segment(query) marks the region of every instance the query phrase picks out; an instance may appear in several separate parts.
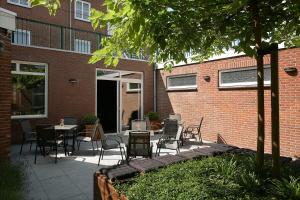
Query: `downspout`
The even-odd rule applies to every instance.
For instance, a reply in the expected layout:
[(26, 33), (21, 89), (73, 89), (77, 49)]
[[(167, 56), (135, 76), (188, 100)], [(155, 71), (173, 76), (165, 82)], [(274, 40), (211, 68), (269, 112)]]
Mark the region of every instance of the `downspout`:
[(70, 40), (70, 44), (69, 42), (70, 46), (70, 51), (72, 51), (72, 30), (71, 32), (72, 24), (72, 0), (70, 0), (70, 5), (69, 20), (69, 26), (70, 30), (69, 28), (70, 38), (69, 36)]
[(156, 112), (157, 110), (157, 87), (156, 89), (157, 85), (156, 81), (157, 79), (156, 75), (157, 65), (155, 64), (153, 64), (153, 111)]

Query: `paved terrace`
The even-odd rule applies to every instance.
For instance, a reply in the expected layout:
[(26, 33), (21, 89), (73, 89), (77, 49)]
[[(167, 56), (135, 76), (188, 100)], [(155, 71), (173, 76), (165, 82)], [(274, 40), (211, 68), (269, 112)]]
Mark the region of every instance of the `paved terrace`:
[[(102, 167), (116, 165), (121, 158), (120, 153), (118, 149), (105, 152), (104, 159), (100, 161), (100, 166), (97, 165), (99, 156), (99, 151), (95, 152), (95, 157), (92, 152), (92, 148), (90, 143), (81, 143), (80, 150), (76, 150), (73, 155), (65, 157), (63, 149), (59, 152), (58, 157), (57, 164), (54, 163), (54, 158), (52, 155), (43, 157), (39, 152), (37, 158), (37, 164), (34, 164), (34, 154), (35, 144), (30, 152), (29, 150), (29, 144), (25, 145), (24, 144), (22, 156), (19, 155), (20, 145), (16, 145), (12, 146), (12, 160), (15, 162), (22, 163), (24, 166), (26, 178), (25, 185), (25, 191), (26, 199), (31, 200), (93, 200), (93, 173)], [(221, 145), (213, 143), (205, 142), (201, 145), (196, 140), (192, 140), (185, 143), (180, 149), (181, 152), (187, 151), (192, 149), (199, 148), (216, 147)], [(161, 135), (156, 135), (151, 138), (154, 145), (153, 152), (156, 152), (156, 143)], [(161, 155), (171, 154), (175, 154), (176, 150), (171, 150), (161, 149)], [(129, 140), (124, 135), (124, 141)]]

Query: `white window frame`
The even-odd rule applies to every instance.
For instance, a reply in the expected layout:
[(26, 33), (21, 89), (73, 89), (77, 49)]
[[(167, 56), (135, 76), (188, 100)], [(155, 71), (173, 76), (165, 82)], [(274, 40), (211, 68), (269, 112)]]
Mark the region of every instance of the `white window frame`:
[[(133, 82), (129, 83), (131, 82), (127, 83), (127, 87), (126, 91), (129, 92), (140, 92), (141, 90), (141, 88), (132, 89), (130, 88), (130, 84), (133, 84)], [(139, 84), (138, 82), (137, 84)]]
[(14, 2), (10, 0), (7, 0), (7, 3), (19, 6), (27, 8), (31, 8), (31, 4), (30, 4), (29, 0), (27, 0), (28, 4), (29, 5), (24, 5), (20, 3), (20, 0), (18, 0), (18, 3)]
[[(45, 112), (44, 114), (28, 115), (13, 115), (12, 114), (11, 119), (21, 119), (40, 118), (47, 118), (48, 116), (48, 64), (44, 63), (32, 62), (22, 61), (12, 60), (11, 63), (15, 63), (16, 65), (16, 71), (11, 71), (11, 74), (30, 75), (34, 75), (45, 76)], [(37, 65), (41, 65), (45, 66), (45, 72), (31, 72), (21, 71), (20, 68), (20, 64), (28, 64)]]
[[(177, 90), (193, 90), (197, 89), (197, 74), (195, 73), (192, 73), (188, 74), (183, 74), (177, 75), (167, 76), (166, 79), (166, 87), (168, 91)], [(179, 77), (177, 78), (184, 77), (188, 77), (190, 76), (194, 76), (196, 80), (196, 85), (192, 85), (178, 86), (169, 86), (169, 82), (170, 78), (175, 78)]]
[[(87, 4), (89, 7), (89, 14), (90, 16), (91, 4), (92, 3), (80, 0), (76, 0), (75, 2), (74, 9), (74, 17), (75, 19), (87, 22), (91, 22), (90, 21), (89, 19), (84, 19), (83, 16), (83, 4)], [(77, 8), (77, 2), (80, 2), (82, 4), (82, 8), (81, 12), (82, 18), (76, 16)]]
[[(222, 73), (231, 72), (235, 72), (249, 70), (255, 70), (258, 68), (255, 66), (251, 67), (239, 68), (232, 69), (220, 70), (219, 73), (219, 88), (238, 88), (253, 87), (257, 87), (257, 81), (247, 82), (228, 83), (222, 83)], [(269, 79), (268, 81), (264, 81), (264, 86), (270, 86), (271, 82)], [(264, 69), (269, 68), (270, 68), (270, 65), (264, 65)]]
[[(13, 33), (15, 42), (14, 40), (13, 44), (16, 45), (31, 46), (31, 31), (22, 29), (16, 29)], [(17, 43), (16, 41), (15, 34), (17, 35), (20, 31), (21, 32), (27, 34), (27, 38), (28, 44)]]
[[(75, 52), (80, 53), (87, 54), (91, 54), (91, 41), (87, 40), (77, 39), (75, 39), (74, 50)], [(87, 52), (81, 51), (80, 52), (81, 48), (79, 48), (79, 43), (80, 44), (87, 44), (87, 48), (88, 50)], [(77, 44), (78, 44), (77, 46), (76, 45)], [(77, 49), (75, 48), (77, 47)]]

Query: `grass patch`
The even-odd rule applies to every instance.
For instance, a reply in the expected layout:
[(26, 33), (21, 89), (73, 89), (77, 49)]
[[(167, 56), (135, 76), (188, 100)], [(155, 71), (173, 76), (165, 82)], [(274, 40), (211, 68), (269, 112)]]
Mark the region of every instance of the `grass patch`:
[(165, 200), (193, 200), (210, 199), (208, 200), (221, 199), (233, 200), (242, 199), (256, 200), (285, 199), (300, 199), (300, 180), (294, 177), (300, 177), (300, 171), (288, 166), (283, 167), (283, 177), (282, 181), (275, 181), (271, 179), (270, 168), (271, 162), (266, 160), (266, 173), (264, 177), (258, 177), (254, 172), (255, 166), (254, 157), (235, 155), (224, 155), (222, 156), (212, 157), (200, 160), (189, 161), (184, 163), (175, 164), (155, 172), (151, 172), (141, 176), (137, 176), (132, 182), (123, 184), (115, 184), (116, 189), (127, 196), (129, 200), (141, 199), (146, 200), (150, 199)]
[(23, 192), (24, 174), (21, 166), (15, 166), (8, 162), (0, 162), (0, 199), (7, 200), (20, 200), (24, 199), (23, 194)]

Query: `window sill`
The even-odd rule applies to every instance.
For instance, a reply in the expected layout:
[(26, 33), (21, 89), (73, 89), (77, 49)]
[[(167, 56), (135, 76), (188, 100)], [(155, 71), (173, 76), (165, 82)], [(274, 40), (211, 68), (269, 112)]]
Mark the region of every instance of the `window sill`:
[(80, 21), (91, 23), (90, 22), (90, 20), (76, 17), (73, 18)]
[(49, 116), (45, 115), (19, 115), (17, 116), (11, 116), (11, 119), (33, 119), (46, 118)]
[[(256, 89), (257, 87), (257, 85), (241, 85), (239, 86), (220, 86), (217, 88), (222, 89)], [(266, 84), (265, 83), (264, 88), (270, 88), (271, 86), (270, 84)]]
[(169, 92), (176, 91), (197, 91), (197, 87), (183, 87), (181, 88), (168, 88), (165, 90)]

